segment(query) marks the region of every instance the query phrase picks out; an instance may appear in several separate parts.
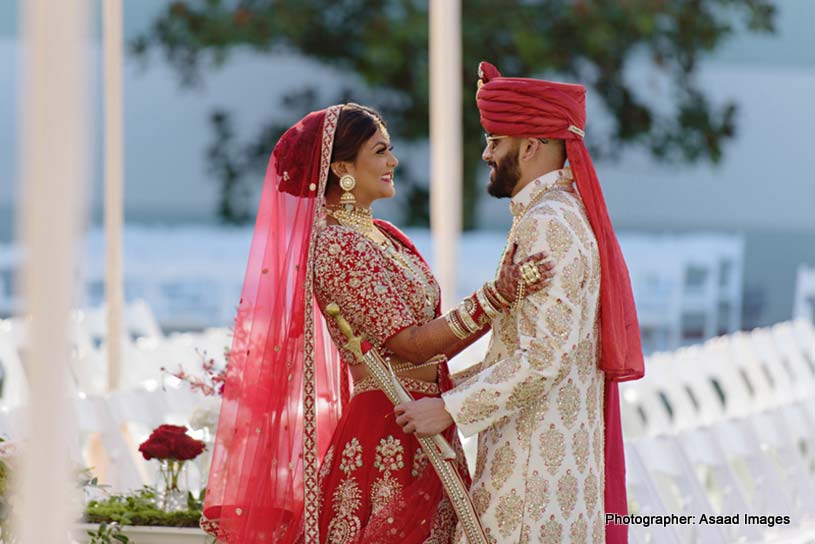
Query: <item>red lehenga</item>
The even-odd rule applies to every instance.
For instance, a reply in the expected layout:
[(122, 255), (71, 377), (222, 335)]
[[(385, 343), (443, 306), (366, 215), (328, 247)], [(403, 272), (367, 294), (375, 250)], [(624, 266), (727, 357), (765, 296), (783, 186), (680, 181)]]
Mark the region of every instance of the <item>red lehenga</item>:
[[(457, 519), (439, 479), (414, 436), (405, 434), (395, 420), (392, 403), (366, 378), (354, 385), (354, 395), (346, 406), (320, 471), (321, 508), (320, 539), (327, 544), (366, 543), (450, 543)], [(380, 349), (382, 356), (396, 358), (381, 346), (391, 337), (408, 326), (425, 324), (439, 315), (439, 288), (429, 268), (405, 235), (388, 223), (376, 220), (376, 225), (389, 239), (387, 252), (353, 228), (336, 225), (322, 225), (315, 249), (315, 295), (321, 309), (333, 302), (337, 303), (357, 334), (363, 334)], [(439, 384), (401, 378), (402, 382), (415, 397), (436, 396), (450, 387), (445, 358), (428, 362), (439, 369)], [(457, 449), (459, 474), (469, 484), (469, 475), (457, 435), (452, 427), (444, 435)], [(329, 328), (336, 343), (341, 346), (345, 339), (331, 321)], [(358, 364), (350, 352), (342, 349), (342, 365)]]
[[(340, 105), (309, 114), (281, 137), (270, 157), (235, 325), (201, 524), (220, 544), (276, 543), (285, 544), (362, 543), (448, 543), (456, 521), (438, 478), (425, 460), (414, 437), (402, 434), (387, 398), (363, 380), (350, 393), (347, 352), (341, 356), (332, 339), (342, 340), (333, 323), (326, 323), (318, 303), (336, 302), (355, 329), (380, 346), (389, 336), (410, 325), (425, 323), (438, 314), (438, 289), (424, 262), (404, 235), (386, 223), (378, 224), (399, 254), (390, 257), (357, 233), (324, 224), (323, 199)], [(445, 360), (438, 363), (438, 384), (402, 382), (417, 396), (438, 394), (451, 386)], [(451, 427), (445, 434), (456, 446), (461, 475), (469, 481), (460, 446)], [(350, 249), (351, 260), (339, 256)], [(410, 268), (399, 270), (396, 260)]]

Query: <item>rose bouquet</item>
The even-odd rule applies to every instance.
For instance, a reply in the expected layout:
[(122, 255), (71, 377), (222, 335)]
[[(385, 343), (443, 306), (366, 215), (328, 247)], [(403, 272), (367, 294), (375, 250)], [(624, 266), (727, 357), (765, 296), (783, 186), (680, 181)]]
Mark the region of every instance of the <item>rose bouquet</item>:
[(139, 450), (146, 460), (155, 459), (159, 461), (159, 470), (163, 480), (163, 500), (165, 510), (183, 506), (184, 502), (180, 495), (186, 496), (186, 490), (182, 490), (179, 484), (179, 480), (186, 461), (194, 459), (204, 451), (206, 444), (187, 435), (187, 427), (165, 424), (155, 428), (148, 439), (139, 446)]

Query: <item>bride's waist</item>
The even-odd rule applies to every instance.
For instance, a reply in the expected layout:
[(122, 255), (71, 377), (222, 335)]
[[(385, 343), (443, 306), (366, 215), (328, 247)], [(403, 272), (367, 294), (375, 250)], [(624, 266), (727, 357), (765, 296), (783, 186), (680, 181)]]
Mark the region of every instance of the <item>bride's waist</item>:
[[(444, 361), (443, 355), (421, 364), (415, 364), (405, 361), (401, 361), (392, 357), (386, 358), (389, 368), (388, 373), (392, 371), (408, 391), (426, 394), (440, 394), (437, 382), (438, 374), (438, 364)], [(362, 366), (352, 369), (353, 387), (353, 394), (357, 395), (363, 392), (380, 389), (366, 367)]]

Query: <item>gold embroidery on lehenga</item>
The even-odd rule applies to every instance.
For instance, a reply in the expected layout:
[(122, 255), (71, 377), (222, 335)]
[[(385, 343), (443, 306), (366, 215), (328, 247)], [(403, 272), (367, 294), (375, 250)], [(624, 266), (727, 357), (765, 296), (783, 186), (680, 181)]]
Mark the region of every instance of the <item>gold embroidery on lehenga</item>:
[(391, 502), (401, 490), (402, 486), (397, 479), (391, 475), (391, 471), (397, 471), (404, 468), (404, 448), (399, 440), (390, 435), (386, 438), (381, 439), (376, 451), (374, 462), (374, 467), (384, 474), (371, 485), (371, 501), (372, 515), (376, 514)]
[(339, 469), (348, 476), (357, 468), (361, 468), (363, 466), (362, 455), (362, 447), (357, 438), (352, 438), (346, 445), (342, 454), (342, 458)]
[(387, 438), (381, 439), (379, 444), (376, 449), (376, 453), (374, 463), (375, 468), (378, 468), (380, 472), (393, 470), (394, 471), (404, 468), (404, 462), (403, 457), (404, 449), (400, 440), (389, 435)]
[(331, 464), (333, 460), (334, 450), (334, 445), (332, 444), (329, 448), (325, 455), (323, 459), (318, 478), (320, 483), (320, 487), (322, 487), (323, 482), (330, 472)]
[(328, 526), (328, 533), (327, 537), (330, 544), (348, 544), (356, 541), (361, 529), (360, 519), (354, 514), (360, 506), (362, 493), (357, 483), (352, 477), (345, 480), (338, 486), (333, 495), (333, 509), (335, 514)]
[(416, 478), (423, 473), (429, 462), (427, 455), (421, 447), (416, 450), (413, 459), (413, 464), (411, 474), (413, 478)]
[(392, 500), (397, 497), (402, 488), (402, 486), (398, 480), (391, 475), (390, 471), (386, 471), (383, 476), (374, 481), (371, 487), (371, 515), (374, 516), (391, 503)]

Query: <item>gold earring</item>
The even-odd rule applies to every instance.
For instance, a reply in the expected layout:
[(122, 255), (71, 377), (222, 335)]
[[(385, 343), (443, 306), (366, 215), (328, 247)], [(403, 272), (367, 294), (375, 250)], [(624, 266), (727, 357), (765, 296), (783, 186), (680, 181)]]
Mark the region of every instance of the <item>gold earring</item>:
[(340, 201), (341, 205), (350, 208), (354, 207), (356, 202), (355, 197), (351, 191), (355, 188), (356, 182), (355, 178), (349, 174), (345, 174), (340, 178), (339, 183), (340, 186), (343, 191)]

